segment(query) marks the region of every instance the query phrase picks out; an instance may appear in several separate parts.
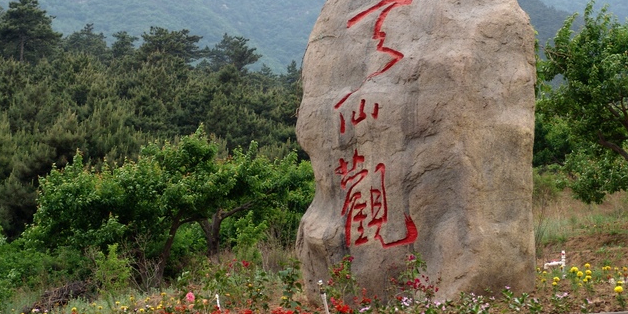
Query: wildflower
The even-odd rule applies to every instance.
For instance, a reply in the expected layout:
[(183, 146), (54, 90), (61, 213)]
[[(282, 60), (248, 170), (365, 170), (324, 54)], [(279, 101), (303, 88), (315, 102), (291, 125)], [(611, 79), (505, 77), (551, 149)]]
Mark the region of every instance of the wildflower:
[(577, 267), (573, 266), (572, 268), (571, 266), (570, 273), (577, 273), (579, 271)]
[(560, 280), (560, 278), (558, 277), (553, 277), (553, 281), (555, 282), (559, 282)]
[(166, 295), (166, 293), (165, 292), (161, 292), (160, 296), (161, 295), (163, 297), (167, 296)]
[(592, 271), (588, 269), (585, 271), (585, 274), (589, 276), (592, 275)]
[(242, 266), (245, 268), (249, 268), (247, 267), (251, 264), (250, 263), (244, 260), (242, 260)]
[(71, 310), (71, 312), (76, 313), (77, 312), (77, 308), (75, 307), (74, 306)]
[(591, 267), (589, 263), (587, 263), (584, 265), (585, 269), (590, 269), (590, 267)]
[(553, 281), (552, 284), (553, 286), (557, 286), (557, 282), (555, 281)]
[(576, 275), (578, 276), (576, 277), (580, 277), (579, 278), (584, 276), (584, 275), (582, 271), (578, 271)]
[(618, 285), (618, 287), (617, 285), (614, 289), (615, 292), (619, 294), (623, 292), (623, 287)]
[(193, 303), (195, 301), (195, 297), (193, 293), (192, 292), (188, 292), (185, 297), (186, 299), (189, 303)]

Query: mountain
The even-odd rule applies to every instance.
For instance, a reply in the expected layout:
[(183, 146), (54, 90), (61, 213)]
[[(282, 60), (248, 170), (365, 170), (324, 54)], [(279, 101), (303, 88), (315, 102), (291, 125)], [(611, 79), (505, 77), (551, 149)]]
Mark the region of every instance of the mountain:
[[(82, 29), (87, 23), (93, 23), (95, 33), (103, 32), (110, 44), (114, 39), (112, 34), (121, 31), (126, 31), (130, 34), (139, 37), (153, 26), (157, 26), (172, 30), (189, 29), (191, 35), (204, 36), (199, 45), (212, 47), (222, 39), (223, 34), (227, 33), (232, 36), (242, 36), (249, 39), (248, 45), (264, 56), (256, 65), (257, 69), (264, 63), (276, 72), (284, 72), (293, 59), (300, 66), (311, 30), (326, 0), (182, 0), (178, 1), (156, 0), (39, 0), (40, 6), (54, 17), (53, 28), (67, 36)], [(530, 15), (532, 24), (538, 33), (539, 42), (542, 46), (550, 39), (554, 37), (566, 18), (574, 12), (582, 12), (588, 0), (518, 0), (521, 7)], [(628, 0), (598, 0), (597, 7), (608, 2), (611, 11), (623, 19), (628, 11)], [(0, 7), (8, 8), (9, 0), (0, 0)]]
[[(277, 72), (284, 72), (293, 59), (300, 64), (307, 43), (307, 39), (325, 1), (326, 0), (182, 0), (176, 1), (158, 0), (39, 0), (40, 7), (49, 14), (56, 17), (53, 21), (53, 28), (67, 36), (82, 29), (87, 23), (93, 23), (94, 32), (98, 33), (102, 32), (110, 43), (116, 40), (111, 35), (119, 31), (126, 31), (131, 35), (140, 37), (145, 32), (149, 32), (151, 26), (157, 26), (172, 30), (189, 29), (191, 35), (204, 36), (199, 45), (212, 47), (222, 39), (223, 34), (227, 33), (232, 36), (241, 36), (249, 39), (248, 45), (255, 48), (264, 57), (259, 61)], [(0, 0), (0, 7), (7, 9), (9, 0)]]
[[(571, 14), (578, 12), (581, 16), (589, 0), (540, 0), (548, 6), (556, 8), (556, 9), (569, 12)], [(594, 7), (598, 9), (605, 5), (609, 5), (609, 11), (618, 17), (620, 22), (624, 23), (628, 15), (628, 1), (624, 0), (597, 0)]]

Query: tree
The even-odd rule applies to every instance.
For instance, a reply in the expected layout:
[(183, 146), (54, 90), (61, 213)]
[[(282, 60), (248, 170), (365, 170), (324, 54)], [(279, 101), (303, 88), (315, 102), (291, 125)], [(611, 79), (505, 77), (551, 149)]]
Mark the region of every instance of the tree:
[(237, 36), (230, 36), (225, 33), (222, 40), (210, 51), (209, 58), (211, 61), (211, 67), (213, 71), (217, 71), (226, 65), (232, 64), (238, 71), (242, 72), (247, 65), (251, 65), (258, 61), (261, 56), (260, 54), (255, 53), (256, 48), (249, 48), (247, 45), (248, 39)]
[(157, 258), (157, 278), (162, 278), (178, 229), (184, 225), (195, 222), (203, 224), (203, 229), (207, 231), (208, 249), (211, 253), (217, 253), (221, 224), (226, 218), (248, 211), (264, 212), (267, 208), (288, 207), (289, 203), (299, 199), (290, 193), (294, 191), (307, 191), (312, 181), (312, 174), (308, 163), (298, 163), (294, 154), (280, 161), (272, 162), (257, 153), (256, 143), (252, 143), (247, 153), (237, 150), (226, 160), (217, 160), (217, 148), (199, 128), (196, 133), (182, 138), (177, 144), (150, 144), (143, 149), (136, 163), (128, 161), (119, 167), (110, 168), (105, 165), (103, 171), (98, 173), (92, 168), (85, 168), (80, 154), (76, 154), (73, 163), (61, 171), (55, 169), (46, 177), (41, 179), (39, 205), (33, 225), (25, 232), (25, 237), (33, 243), (39, 243), (42, 248), (69, 246), (80, 249), (95, 245), (104, 249), (105, 245), (123, 241), (135, 243), (142, 237), (149, 237), (153, 247), (158, 247)]
[(605, 194), (626, 189), (628, 182), (624, 175), (618, 182), (616, 177), (607, 175), (611, 169), (617, 169), (616, 157), (628, 162), (628, 53), (628, 24), (620, 24), (604, 7), (596, 17), (593, 13), (593, 2), (589, 2), (584, 13), (584, 26), (575, 36), (571, 30), (576, 14), (567, 19), (555, 38), (553, 44), (548, 44), (545, 53), (548, 59), (540, 65), (540, 77), (548, 81), (559, 75), (563, 76), (565, 83), (556, 89), (544, 95), (539, 104), (539, 109), (548, 117), (558, 117), (566, 122), (579, 153), (571, 155), (572, 162), (567, 161), (576, 178), (576, 184), (582, 184), (589, 179), (588, 189), (579, 189), (578, 197), (586, 201), (600, 202)]
[(142, 59), (146, 60), (150, 55), (155, 53), (182, 58), (186, 63), (190, 63), (199, 59), (207, 56), (209, 52), (208, 48), (201, 49), (196, 45), (203, 37), (189, 34), (189, 30), (185, 29), (178, 31), (169, 31), (165, 28), (150, 26), (150, 32), (142, 35), (144, 42), (139, 49)]
[(5, 13), (0, 20), (0, 42), (4, 43), (4, 52), (6, 56), (15, 58), (22, 62), (27, 61), (33, 62), (39, 59), (50, 55), (56, 47), (62, 35), (52, 30), (52, 17), (46, 15), (46, 11), (40, 9), (37, 0), (19, 0), (19, 2), (13, 2), (9, 3), (9, 8)]
[(75, 52), (79, 52), (93, 55), (101, 61), (106, 61), (111, 57), (111, 53), (108, 47), (103, 33), (96, 34), (94, 31), (93, 24), (89, 23), (80, 31), (72, 34), (63, 40), (63, 46), (65, 51)]
[(118, 32), (112, 35), (116, 40), (112, 45), (111, 49), (114, 58), (120, 58), (128, 55), (132, 55), (135, 51), (134, 42), (138, 40), (138, 37), (129, 35), (126, 31)]

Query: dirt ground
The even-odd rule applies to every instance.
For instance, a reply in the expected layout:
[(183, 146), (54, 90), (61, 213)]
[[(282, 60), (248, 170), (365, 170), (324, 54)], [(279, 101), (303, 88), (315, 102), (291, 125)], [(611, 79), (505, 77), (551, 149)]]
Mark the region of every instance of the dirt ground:
[[(584, 264), (588, 263), (595, 267), (611, 266), (621, 268), (628, 265), (628, 196), (624, 193), (609, 196), (603, 204), (584, 204), (574, 199), (569, 192), (564, 191), (554, 205), (549, 206), (546, 214), (548, 219), (561, 219), (569, 221), (568, 225), (561, 228), (567, 229), (566, 236), (545, 244), (542, 248), (537, 250), (537, 266), (542, 268), (545, 262), (555, 260), (560, 260), (560, 253), (563, 249), (566, 253), (566, 262), (568, 267), (575, 266), (581, 268)], [(589, 218), (594, 215), (605, 217), (617, 217), (618, 219), (609, 218), (599, 225)], [(550, 223), (548, 228), (553, 227)]]

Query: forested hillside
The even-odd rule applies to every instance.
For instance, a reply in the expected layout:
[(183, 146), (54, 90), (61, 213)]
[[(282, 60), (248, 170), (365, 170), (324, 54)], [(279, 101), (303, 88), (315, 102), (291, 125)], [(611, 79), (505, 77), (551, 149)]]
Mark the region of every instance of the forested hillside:
[[(577, 11), (581, 16), (584, 9), (589, 0), (541, 0), (547, 5), (556, 9), (569, 12), (571, 14)], [(622, 0), (596, 0), (595, 8), (600, 8), (604, 5), (609, 5), (609, 11), (616, 15), (622, 23), (628, 16), (628, 1)]]
[[(96, 33), (103, 33), (110, 44), (114, 41), (113, 34), (123, 30), (134, 36), (140, 36), (152, 26), (162, 27), (171, 30), (187, 29), (193, 34), (202, 36), (199, 46), (212, 46), (219, 42), (225, 33), (234, 36), (240, 36), (250, 39), (250, 46), (255, 47), (263, 57), (257, 65), (258, 70), (263, 62), (276, 72), (284, 71), (286, 66), (293, 60), (300, 64), (310, 31), (321, 10), (324, 0), (299, 0), (287, 1), (265, 0), (201, 0), (179, 1), (151, 0), (40, 0), (39, 5), (51, 15), (56, 17), (53, 21), (53, 29), (66, 35), (79, 31), (88, 23), (92, 24)], [(10, 0), (0, 0), (0, 6), (6, 9)]]
[[(252, 68), (259, 69), (263, 63), (276, 72), (284, 71), (286, 66), (293, 60), (300, 65), (310, 32), (323, 5), (326, 0), (302, 0), (286, 1), (264, 0), (239, 0), (235, 1), (217, 0), (198, 0), (179, 2), (156, 0), (110, 0), (106, 1), (86, 0), (41, 0), (39, 5), (54, 17), (52, 28), (66, 36), (81, 30), (87, 24), (93, 24), (94, 33), (102, 33), (109, 44), (115, 41), (113, 34), (120, 31), (125, 31), (132, 36), (140, 37), (144, 33), (149, 31), (151, 26), (158, 26), (172, 31), (186, 29), (191, 33), (203, 37), (199, 42), (199, 47), (212, 46), (219, 42), (225, 33), (234, 36), (241, 36), (250, 40), (249, 45), (256, 48), (263, 58)], [(532, 23), (539, 34), (538, 38), (542, 45), (555, 36), (558, 29), (567, 16), (576, 11), (582, 12), (587, 0), (519, 0), (520, 5), (531, 17)], [(618, 10), (621, 16), (626, 16), (624, 12), (628, 11), (628, 3), (622, 0), (604, 0), (611, 3), (611, 11)], [(7, 8), (9, 0), (0, 0), (0, 6)]]

